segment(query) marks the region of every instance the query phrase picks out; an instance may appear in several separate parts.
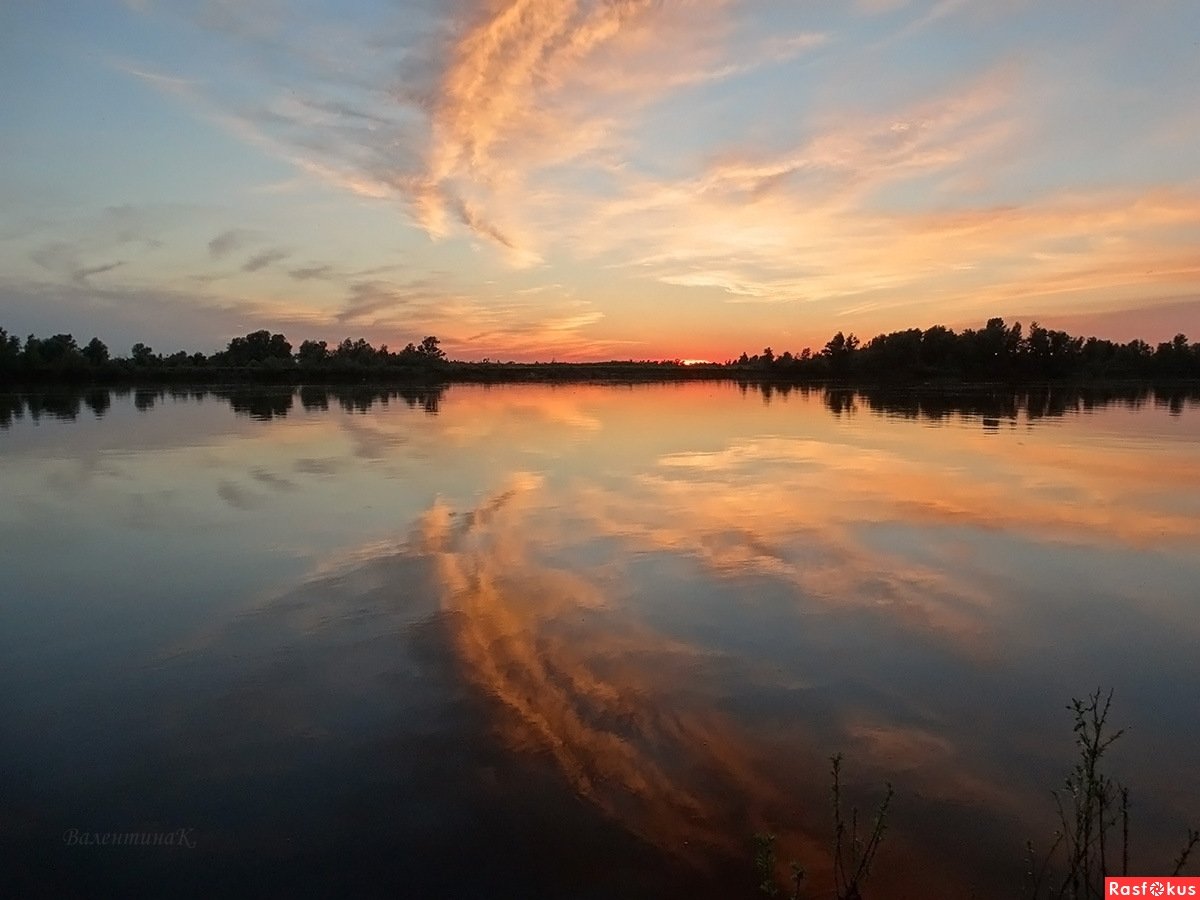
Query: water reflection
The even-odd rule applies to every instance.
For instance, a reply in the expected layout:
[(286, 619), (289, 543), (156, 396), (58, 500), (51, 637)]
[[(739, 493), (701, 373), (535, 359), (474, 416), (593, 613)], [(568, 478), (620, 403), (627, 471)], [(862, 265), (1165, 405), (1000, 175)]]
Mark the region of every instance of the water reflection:
[[(1195, 392), (979, 391), (954, 397), (923, 392), (810, 390), (698, 383), (655, 387), (229, 390), (165, 390), (8, 398), (0, 528), (10, 595), (0, 603), (1, 717), (22, 726), (0, 735), (0, 768), (28, 855), (65, 874), (46, 883), (67, 889), (94, 877), (112, 893), (228, 892), (269, 878), (279, 894), (329, 891), (353, 875), (359, 893), (446, 895), (747, 897), (748, 835), (769, 825), (821, 881), (828, 840), (826, 756), (844, 751), (858, 802), (889, 778), (900, 792), (879, 870), (880, 895), (1009, 897), (1019, 890), (1023, 843), (1050, 828), (1048, 797), (1072, 754), (1063, 703), (1099, 683), (1116, 686), (1119, 723), (1133, 726), (1113, 757), (1138, 802), (1138, 864), (1166, 865), (1180, 823), (1199, 806), (1195, 590), (1200, 519)], [(71, 854), (48, 838), (70, 827), (130, 827), (147, 823), (194, 825), (208, 841), (195, 857), (113, 865)]]
[[(836, 415), (853, 414), (862, 407), (877, 414), (938, 421), (957, 415), (983, 418), (989, 428), (1002, 421), (1031, 420), (1099, 410), (1111, 405), (1137, 410), (1148, 402), (1177, 416), (1186, 408), (1200, 406), (1200, 386), (1135, 384), (1110, 386), (1044, 385), (1016, 390), (997, 387), (941, 389), (917, 388), (853, 388), (738, 382), (739, 391), (757, 390), (767, 405), (774, 398), (819, 396), (828, 410)], [(84, 404), (97, 417), (103, 417), (114, 399), (132, 396), (135, 409), (147, 411), (166, 398), (176, 401), (215, 398), (229, 403), (233, 411), (261, 421), (287, 416), (297, 400), (306, 412), (329, 410), (331, 403), (348, 412), (364, 413), (395, 400), (435, 415), (447, 390), (445, 386), (381, 386), (365, 385), (305, 386), (296, 389), (283, 387), (186, 388), (166, 387), (59, 389), (0, 395), (0, 428), (28, 414), (35, 422), (44, 416), (70, 422), (78, 417)]]
[(502, 708), (499, 731), (510, 748), (550, 757), (574, 790), (643, 839), (666, 850), (700, 858), (716, 847), (735, 854), (751, 824), (733, 809), (717, 807), (714, 796), (741, 796), (747, 811), (772, 795), (768, 781), (754, 770), (750, 749), (719, 714), (688, 696), (688, 682), (704, 664), (704, 651), (650, 630), (615, 613), (601, 583), (535, 559), (536, 529), (528, 527), (528, 510), (542, 499), (540, 479), (522, 474), (478, 508), (457, 516), (442, 504), (431, 509), (421, 520), (419, 552), (434, 558), (438, 592), (446, 609), (454, 613), (454, 646), (467, 678)]
[[(940, 421), (952, 416), (969, 416), (983, 419), (986, 427), (997, 427), (1001, 421), (1014, 422), (1021, 418), (1030, 421), (1098, 410), (1112, 405), (1135, 410), (1148, 403), (1169, 409), (1172, 415), (1180, 415), (1185, 407), (1200, 405), (1200, 385), (1152, 386), (1148, 384), (1100, 386), (1070, 386), (1042, 385), (1017, 389), (998, 387), (962, 388), (943, 390), (923, 388), (829, 388), (824, 391), (825, 405), (835, 415), (852, 414), (862, 405), (874, 413), (913, 419)], [(765, 399), (778, 389), (765, 384), (759, 386)]]
[(404, 387), (352, 385), (348, 386), (286, 388), (254, 387), (181, 389), (177, 387), (93, 388), (82, 391), (63, 389), (18, 393), (0, 394), (0, 428), (5, 428), (27, 415), (35, 422), (46, 416), (61, 421), (75, 421), (84, 405), (98, 418), (102, 418), (112, 405), (112, 399), (132, 397), (134, 407), (142, 413), (151, 410), (160, 402), (167, 399), (174, 401), (216, 399), (227, 402), (236, 413), (264, 422), (287, 416), (298, 399), (304, 410), (310, 412), (328, 410), (331, 402), (347, 412), (365, 413), (378, 406), (386, 407), (391, 401), (399, 401), (411, 408), (419, 408), (431, 415), (436, 415), (445, 387)]

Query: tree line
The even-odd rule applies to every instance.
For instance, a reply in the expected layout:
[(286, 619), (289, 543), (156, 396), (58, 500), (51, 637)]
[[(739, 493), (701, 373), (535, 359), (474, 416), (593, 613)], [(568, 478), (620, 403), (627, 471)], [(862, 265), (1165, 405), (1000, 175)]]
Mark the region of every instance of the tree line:
[(98, 337), (81, 346), (70, 333), (21, 339), (0, 327), (0, 377), (9, 380), (116, 380), (122, 378), (210, 378), (233, 373), (270, 379), (308, 375), (333, 376), (395, 375), (448, 380), (500, 380), (517, 378), (634, 377), (640, 373), (663, 377), (749, 376), (784, 381), (868, 380), (877, 382), (939, 380), (984, 381), (1057, 380), (1067, 378), (1106, 379), (1200, 378), (1200, 343), (1190, 343), (1184, 333), (1153, 347), (1141, 339), (1122, 343), (1043, 328), (1035, 321), (1026, 332), (1020, 322), (1008, 326), (1002, 318), (991, 318), (984, 328), (957, 331), (940, 325), (881, 334), (864, 343), (854, 334), (837, 333), (818, 351), (774, 353), (770, 347), (752, 356), (745, 353), (722, 364), (685, 365), (679, 360), (534, 364), (450, 362), (432, 334), (397, 351), (349, 337), (331, 347), (326, 341), (305, 340), (295, 349), (284, 335), (263, 329), (231, 339), (225, 349), (209, 354), (182, 350), (164, 356), (140, 341), (124, 356), (114, 356)]
[(1002, 318), (991, 318), (984, 328), (955, 331), (939, 324), (924, 330), (915, 328), (878, 335), (864, 344), (853, 334), (836, 333), (818, 353), (807, 348), (797, 355), (787, 352), (777, 355), (768, 347), (752, 357), (745, 353), (725, 366), (803, 380), (862, 378), (874, 380), (921, 380), (933, 378), (951, 378), (969, 381), (992, 380), (1051, 380), (1071, 377), (1102, 378), (1200, 378), (1200, 343), (1190, 343), (1184, 333), (1154, 347), (1139, 339), (1123, 343), (1091, 337), (1073, 336), (1064, 331), (1046, 329), (1034, 321), (1027, 332), (1019, 321), (1009, 327)]
[(82, 347), (70, 332), (44, 337), (30, 336), (23, 342), (0, 326), (0, 375), (41, 377), (52, 376), (77, 377), (134, 375), (176, 371), (192, 372), (202, 377), (206, 371), (258, 370), (264, 373), (289, 371), (294, 369), (334, 371), (394, 368), (429, 368), (444, 363), (445, 355), (436, 336), (427, 336), (419, 344), (409, 343), (400, 351), (391, 351), (386, 344), (376, 348), (364, 339), (346, 339), (330, 348), (326, 341), (304, 340), (296, 350), (283, 334), (260, 330), (230, 340), (226, 348), (211, 354), (181, 350), (168, 355), (156, 352), (143, 342), (134, 343), (127, 356), (113, 356), (104, 342), (95, 337)]

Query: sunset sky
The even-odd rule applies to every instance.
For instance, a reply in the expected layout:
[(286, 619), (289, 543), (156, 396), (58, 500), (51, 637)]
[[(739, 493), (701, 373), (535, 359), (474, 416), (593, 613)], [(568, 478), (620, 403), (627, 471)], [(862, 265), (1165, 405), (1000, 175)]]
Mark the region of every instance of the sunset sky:
[(990, 315), (1120, 339), (1200, 335), (1200, 7), (1195, 0), (501, 0), (133, 0), (75, 3), (3, 3), (0, 15), (0, 324), (12, 333), (99, 335), (118, 354), (140, 339), (161, 351), (218, 349), (232, 336), (265, 327), (300, 339), (362, 337), (394, 347), (436, 333), (451, 356), (470, 359), (727, 358), (746, 350), (819, 348), (836, 329), (864, 336), (915, 325), (979, 326)]

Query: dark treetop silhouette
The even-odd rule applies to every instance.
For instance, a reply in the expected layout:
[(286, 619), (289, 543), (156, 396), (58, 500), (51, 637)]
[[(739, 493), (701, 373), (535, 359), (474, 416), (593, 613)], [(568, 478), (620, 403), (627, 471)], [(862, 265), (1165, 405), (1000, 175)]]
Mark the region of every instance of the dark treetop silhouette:
[(180, 350), (167, 356), (138, 341), (126, 357), (113, 356), (98, 337), (81, 347), (69, 332), (41, 338), (31, 335), (23, 342), (0, 327), (0, 382), (77, 381), (186, 381), (210, 383), (251, 380), (286, 383), (375, 378), (428, 381), (623, 380), (730, 377), (791, 382), (848, 380), (907, 383), (931, 380), (1020, 382), (1068, 379), (1200, 379), (1200, 343), (1190, 343), (1184, 333), (1154, 347), (1139, 339), (1121, 343), (1046, 329), (1035, 322), (1027, 329), (994, 317), (981, 329), (954, 330), (940, 325), (881, 334), (866, 342), (838, 331), (821, 350), (776, 353), (770, 348), (721, 363), (685, 365), (679, 359), (582, 363), (465, 362), (448, 360), (435, 335), (397, 351), (348, 338), (330, 348), (327, 342), (307, 339), (296, 350), (283, 334), (260, 330), (230, 340), (226, 349), (210, 354)]

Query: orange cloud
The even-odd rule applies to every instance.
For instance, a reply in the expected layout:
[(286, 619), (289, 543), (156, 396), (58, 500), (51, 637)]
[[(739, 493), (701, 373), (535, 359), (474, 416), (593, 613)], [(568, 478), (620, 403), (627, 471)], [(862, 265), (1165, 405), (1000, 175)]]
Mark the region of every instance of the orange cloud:
[[(1062, 191), (1004, 206), (964, 203), (964, 178), (987, 180), (990, 171), (1002, 172), (1036, 138), (1018, 108), (1022, 79), (1014, 68), (1001, 67), (952, 92), (876, 119), (831, 115), (796, 149), (773, 155), (725, 155), (700, 173), (674, 180), (652, 180), (623, 172), (617, 193), (593, 204), (570, 234), (576, 248), (642, 278), (724, 294), (727, 300), (816, 303), (833, 327), (835, 315), (866, 316), (898, 326), (913, 324), (911, 309), (928, 306), (931, 320), (953, 306), (958, 316), (1037, 309), (1051, 297), (1062, 311), (1112, 303), (1117, 291), (1136, 296), (1194, 285), (1200, 275), (1192, 248), (1200, 220), (1200, 196), (1186, 188), (1112, 188), (1084, 193)], [(922, 200), (891, 209), (879, 200), (891, 190), (921, 190)], [(879, 313), (902, 307), (907, 313)]]
[[(1007, 45), (925, 95), (885, 90), (880, 98), (904, 97), (881, 109), (853, 93), (823, 87), (879, 49), (861, 17), (894, 14), (900, 27), (882, 42), (889, 47), (950, 18), (979, 29), (1027, 4), (861, 0), (836, 30), (767, 29), (774, 19), (812, 24), (814, 19), (734, 2), (468, 0), (456, 16), (435, 16), (437, 53), (421, 54), (395, 36), (383, 42), (405, 57), (401, 87), (379, 85), (375, 70), (329, 73), (297, 90), (281, 72), (277, 91), (248, 108), (229, 86), (156, 73), (120, 59), (114, 65), (158, 90), (182, 99), (209, 120), (310, 178), (360, 200), (388, 201), (399, 209), (409, 242), (441, 282), (445, 313), (426, 305), (448, 347), (469, 356), (579, 358), (615, 355), (636, 342), (669, 356), (725, 356), (742, 347), (684, 347), (645, 333), (664, 329), (642, 310), (666, 296), (697, 306), (696, 325), (724, 335), (735, 320), (744, 337), (778, 328), (782, 312), (730, 312), (721, 303), (803, 303), (805, 334), (825, 337), (853, 316), (859, 332), (988, 316), (1077, 315), (1195, 294), (1200, 274), (1193, 250), (1200, 227), (1200, 198), (1193, 184), (1143, 167), (1122, 175), (1116, 158), (1094, 185), (1073, 175), (1047, 180), (1071, 164), (1040, 61)], [(764, 100), (749, 93), (720, 97), (697, 90), (767, 66), (791, 63), (796, 96), (750, 126), (737, 115), (742, 96), (750, 107)], [(1154, 120), (1155, 135), (1122, 139), (1124, 148), (1154, 153), (1183, 142), (1189, 113), (1164, 107)], [(553, 269), (543, 282), (568, 285), (544, 315), (510, 300), (529, 284), (492, 280)], [(234, 16), (217, 31), (281, 40), (271, 16)], [(360, 314), (363, 327), (404, 322), (402, 304), (388, 311), (384, 289), (380, 307)], [(698, 104), (682, 136), (665, 132), (680, 114), (666, 100)], [(808, 53), (822, 67), (811, 84), (801, 59)], [(328, 305), (326, 286), (310, 283), (305, 289)], [(425, 237), (447, 239), (431, 250)]]
[(668, 93), (690, 85), (727, 78), (761, 66), (784, 62), (827, 42), (827, 35), (809, 32), (777, 36), (733, 58), (728, 48), (730, 0), (700, 4), (667, 4), (646, 0), (591, 4), (565, 0), (496, 0), (482, 5), (475, 22), (453, 43), (452, 62), (441, 75), (431, 113), (431, 140), (424, 183), (419, 192), (420, 222), (434, 236), (449, 233), (451, 214), (476, 234), (503, 247), (511, 261), (528, 265), (540, 260), (543, 248), (559, 243), (562, 220), (578, 215), (578, 204), (590, 202), (577, 183), (557, 184), (552, 171), (567, 164), (574, 165), (573, 183), (583, 171), (618, 172), (624, 167), (641, 110)]

